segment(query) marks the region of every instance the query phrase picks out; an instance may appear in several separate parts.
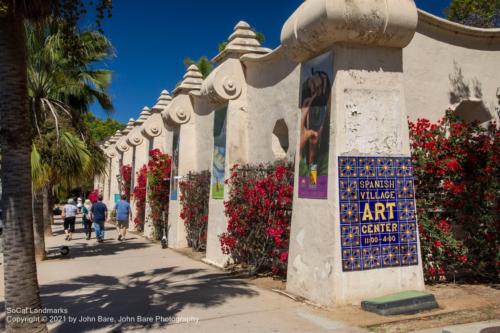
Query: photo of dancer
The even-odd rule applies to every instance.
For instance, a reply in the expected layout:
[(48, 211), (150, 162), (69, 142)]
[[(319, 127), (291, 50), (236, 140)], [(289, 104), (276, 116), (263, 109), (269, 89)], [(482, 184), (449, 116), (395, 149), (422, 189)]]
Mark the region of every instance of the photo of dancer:
[(214, 122), (214, 148), (213, 157), (212, 180), (212, 198), (217, 199), (224, 199), (225, 164), (226, 156), (226, 130), (227, 106), (215, 111)]
[(301, 130), (300, 135), (300, 155), (299, 178), (299, 188), (298, 193), (300, 198), (323, 199), (327, 199), (327, 194), (329, 154), (330, 111), (331, 103), (331, 93), (333, 69), (333, 57), (331, 53), (327, 53), (303, 63), (301, 70), (301, 86), (300, 107), (301, 111), (300, 126)]

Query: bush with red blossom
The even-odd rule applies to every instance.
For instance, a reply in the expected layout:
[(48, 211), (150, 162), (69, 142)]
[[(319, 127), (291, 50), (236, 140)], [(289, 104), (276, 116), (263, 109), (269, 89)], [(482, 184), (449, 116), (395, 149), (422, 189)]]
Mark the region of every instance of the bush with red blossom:
[(188, 244), (191, 247), (196, 251), (202, 251), (206, 249), (207, 235), (208, 209), (210, 190), (210, 180), (211, 178), (209, 170), (196, 173), (189, 173), (186, 180), (179, 182), (180, 192), (180, 202), (182, 207), (180, 216), (184, 221), (186, 227)]
[(127, 201), (130, 201), (131, 187), (131, 179), (132, 169), (131, 165), (122, 165), (120, 169), (121, 183), (121, 188), (122, 194), (125, 194), (127, 198)]
[(230, 255), (234, 262), (242, 265), (248, 268), (251, 274), (262, 272), (270, 272), (278, 276), (285, 276), (287, 266), (290, 228), (293, 194), (293, 165), (280, 163), (272, 165), (248, 165), (240, 166), (236, 165), (232, 168), (230, 177), (226, 182), (230, 187), (229, 200), (225, 203), (225, 213), (228, 218), (228, 227), (226, 232), (219, 236), (223, 252)]
[(453, 113), (448, 112), (445, 117), (436, 123), (421, 119), (414, 123), (410, 122), (410, 134), (416, 184), (416, 191), (422, 254), (425, 275), (428, 280), (433, 281), (452, 279), (462, 276), (471, 276), (498, 280), (500, 263), (500, 208), (499, 204), (500, 182), (500, 133), (497, 125), (492, 123), (485, 127), (475, 123), (469, 124), (460, 120)]
[(150, 213), (148, 217), (154, 226), (152, 238), (160, 239), (162, 234), (162, 227), (167, 223), (169, 202), (171, 168), (171, 159), (170, 155), (163, 153), (158, 149), (154, 149), (149, 152), (150, 158), (148, 164), (147, 183), (148, 181), (148, 196), (147, 198), (150, 209)]
[(136, 185), (133, 191), (134, 198), (135, 200), (136, 212), (134, 220), (134, 223), (137, 230), (141, 231), (143, 230), (145, 215), (146, 201), (147, 181), (147, 177), (148, 169), (146, 165), (143, 165), (137, 173), (137, 178)]

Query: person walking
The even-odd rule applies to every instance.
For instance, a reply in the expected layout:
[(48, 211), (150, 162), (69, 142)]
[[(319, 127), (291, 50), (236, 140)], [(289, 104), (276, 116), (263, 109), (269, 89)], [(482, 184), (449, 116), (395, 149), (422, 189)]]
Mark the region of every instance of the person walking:
[(77, 203), (78, 213), (81, 213), (82, 211), (83, 206), (82, 202), (82, 198), (80, 197), (77, 198)]
[(67, 203), (64, 207), (63, 206), (62, 217), (64, 221), (63, 226), (64, 224), (64, 231), (66, 235), (64, 240), (70, 241), (75, 230), (75, 223), (77, 212), (77, 208), (73, 199), (68, 199)]
[(88, 199), (85, 200), (85, 201), (82, 209), (83, 213), (82, 221), (86, 238), (86, 240), (90, 240), (91, 236), (92, 228), (91, 229), (92, 223), (92, 222), (90, 218), (90, 213), (92, 206), (92, 202)]
[(98, 195), (98, 201), (92, 205), (91, 210), (90, 218), (93, 223), (94, 228), (96, 236), (97, 242), (101, 243), (104, 239), (104, 228), (105, 228), (104, 224), (107, 219), (108, 215), (108, 211), (107, 207), (103, 202), (103, 195)]
[(131, 217), (131, 208), (129, 202), (127, 202), (125, 194), (122, 194), (120, 201), (116, 203), (114, 210), (114, 214), (116, 217), (117, 223), (118, 241), (124, 241), (125, 239), (126, 233), (129, 226), (129, 222)]

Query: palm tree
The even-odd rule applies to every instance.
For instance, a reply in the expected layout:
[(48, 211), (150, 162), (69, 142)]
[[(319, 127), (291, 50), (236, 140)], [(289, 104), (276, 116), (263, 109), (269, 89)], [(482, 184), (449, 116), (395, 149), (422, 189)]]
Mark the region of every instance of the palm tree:
[[(44, 210), (46, 201), (50, 202), (52, 197), (53, 192), (57, 192), (58, 189), (67, 189), (72, 188), (80, 184), (97, 173), (103, 172), (106, 162), (102, 153), (91, 151), (95, 147), (90, 148), (86, 143), (68, 129), (63, 127), (60, 132), (59, 136), (59, 141), (57, 145), (53, 144), (57, 139), (57, 135), (54, 129), (44, 132), (44, 135), (36, 138), (34, 142), (31, 155), (33, 186), (34, 196), (37, 198), (33, 201), (34, 213), (35, 253), (37, 260), (42, 260), (45, 256), (45, 244), (44, 235), (47, 224), (50, 229), (50, 224), (44, 223), (44, 219), (47, 214)], [(47, 190), (49, 198), (44, 200), (44, 191), (41, 190)], [(53, 213), (49, 213), (50, 218), (45, 220), (50, 222)]]
[(59, 128), (58, 124), (60, 115), (70, 116), (73, 127), (82, 130), (83, 126), (82, 115), (86, 113), (90, 104), (97, 101), (103, 109), (109, 112), (113, 112), (113, 106), (107, 91), (111, 81), (111, 71), (102, 69), (96, 70), (90, 68), (93, 63), (104, 60), (114, 55), (114, 50), (109, 40), (103, 35), (96, 31), (76, 32), (73, 37), (76, 48), (69, 50), (65, 40), (64, 24), (54, 20), (45, 20), (40, 22), (25, 24), (28, 67), (28, 90), (34, 128), (38, 130), (40, 123), (51, 117), (55, 122), (57, 132)]
[[(35, 141), (32, 158), (39, 156), (36, 152), (42, 147), (55, 142), (55, 150), (45, 150), (45, 154), (39, 160), (49, 161), (58, 165), (50, 168), (51, 172), (47, 175), (42, 167), (37, 167), (37, 160), (32, 160), (32, 173), (36, 180), (34, 184), (34, 205), (35, 256), (37, 260), (43, 260), (45, 256), (44, 235), (53, 235), (51, 230), (53, 199), (53, 187), (61, 181), (65, 181), (64, 173), (67, 170), (80, 172), (76, 175), (72, 173), (69, 178), (73, 180), (78, 176), (83, 175), (91, 178), (104, 167), (104, 155), (91, 138), (81, 116), (88, 111), (89, 104), (96, 100), (105, 110), (112, 111), (113, 107), (107, 89), (111, 81), (111, 72), (107, 70), (98, 70), (90, 69), (90, 64), (96, 61), (100, 61), (113, 55), (112, 45), (103, 35), (96, 31), (87, 31), (75, 34), (74, 39), (77, 49), (72, 49), (70, 55), (64, 40), (64, 24), (55, 20), (44, 20), (36, 23), (27, 22), (25, 26), (28, 67), (28, 91), (34, 129), (38, 135)], [(68, 144), (68, 134), (63, 138), (67, 141), (59, 141), (60, 126), (64, 122), (66, 128), (74, 128), (85, 141), (82, 148), (86, 150), (89, 146), (93, 151), (92, 158), (94, 163), (87, 163), (83, 168), (82, 159), (76, 160), (78, 165), (73, 165), (75, 160), (59, 158), (59, 152), (67, 148), (61, 144)], [(52, 140), (46, 141), (55, 130), (56, 135)], [(41, 127), (49, 125), (48, 130)], [(63, 186), (68, 186), (68, 181)]]
[[(0, 15), (0, 84), (0, 114), (1, 122), (0, 134), (2, 150), (2, 201), (5, 227), (4, 235), (5, 239), (4, 258), (5, 292), (6, 309), (13, 308), (21, 308), (36, 309), (41, 307), (34, 254), (33, 229), (30, 152), (31, 146), (31, 130), (27, 99), (27, 87), (24, 36), (22, 21), (9, 10), (2, 7)], [(34, 331), (46, 331), (45, 324), (38, 321), (39, 316), (35, 316), (35, 322), (30, 324), (19, 324), (7, 322), (7, 331), (21, 330), (25, 328)]]
[[(42, 332), (48, 330), (39, 311), (41, 307), (34, 252), (33, 233), (31, 161), (31, 131), (28, 102), (26, 54), (23, 24), (24, 19), (36, 20), (47, 16), (52, 13), (65, 18), (69, 26), (76, 26), (82, 8), (85, 4), (84, 0), (65, 1), (51, 0), (38, 0), (28, 1), (2, 0), (0, 4), (0, 78), (0, 145), (2, 149), (2, 207), (4, 215), (4, 259), (5, 309), (19, 308), (28, 310), (26, 314), (13, 314), (6, 324), (7, 332), (21, 331), (30, 332)], [(97, 18), (101, 19), (110, 7), (110, 0), (97, 1)]]

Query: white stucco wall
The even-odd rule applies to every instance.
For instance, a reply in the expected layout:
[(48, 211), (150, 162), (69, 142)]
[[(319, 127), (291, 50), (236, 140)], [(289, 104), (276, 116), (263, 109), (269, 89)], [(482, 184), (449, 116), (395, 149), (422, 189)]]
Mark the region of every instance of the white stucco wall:
[(498, 100), (496, 96), (497, 89), (500, 88), (500, 77), (497, 72), (500, 67), (500, 29), (493, 30), (475, 29), (461, 26), (433, 17), (429, 14), (420, 12), (417, 31), (412, 41), (403, 51), (404, 78), (407, 101), (407, 106), (410, 119), (427, 118), (434, 122), (442, 117), (451, 104), (449, 92), (454, 90), (449, 77), (454, 75), (457, 69), (461, 70), (464, 77), (464, 83), (470, 87), (472, 97), (474, 97), (474, 80), (480, 83), (482, 94), (482, 99), (492, 115), (496, 114), (495, 109), (498, 105)]
[(248, 86), (247, 100), (248, 126), (248, 160), (253, 163), (268, 162), (276, 160), (272, 147), (272, 135), (275, 124), (278, 120), (283, 119), (288, 127), (289, 148), (286, 155), (287, 160), (294, 161), (295, 149), (298, 136), (298, 116), (299, 92), (300, 66), (287, 58), (286, 53), (279, 48), (270, 54), (244, 62), (246, 68), (245, 73)]
[[(299, 124), (300, 62), (329, 48), (334, 54), (334, 80), (330, 135), (328, 200), (299, 199), (295, 188), (287, 287), (289, 291), (325, 305), (356, 303), (365, 298), (410, 289), (424, 289), (420, 256), (418, 266), (388, 268), (346, 273), (342, 271), (341, 259), (337, 157), (347, 154), (361, 156), (409, 156), (407, 116), (413, 120), (423, 117), (437, 121), (454, 102), (449, 93), (454, 91), (452, 80), (460, 70), (464, 85), (470, 89), (470, 97), (482, 99), (492, 116), (498, 118), (495, 109), (498, 105), (497, 90), (500, 86), (498, 71), (500, 67), (500, 30), (473, 29), (446, 22), (423, 12), (416, 13), (413, 1), (373, 2), (359, 0), (337, 1), (309, 0), (285, 25), (282, 35), (283, 46), (268, 54), (263, 55), (238, 53), (227, 59), (220, 55), (216, 58), (243, 67), (244, 79), (231, 82), (231, 70), (223, 79), (226, 88), (234, 88), (233, 83), (242, 85), (242, 96), (222, 98), (228, 105), (226, 156), (226, 179), (234, 163), (255, 163), (275, 161), (276, 150), (273, 146), (273, 128), (278, 120), (283, 119), (287, 125), (289, 146), (286, 158), (297, 163)], [(207, 92), (199, 89), (202, 83), (190, 81), (189, 70), (179, 94), (175, 94), (176, 108), (172, 108), (171, 116), (185, 110), (192, 117), (186, 122), (177, 120), (180, 132), (179, 155), (179, 176), (185, 176), (191, 171), (211, 170), (213, 154), (213, 112), (222, 105), (221, 95), (215, 97), (213, 81)], [(209, 207), (207, 261), (221, 265), (228, 259), (219, 252), (218, 235), (226, 229), (223, 201), (210, 199)], [(169, 247), (183, 247), (187, 245), (185, 228), (179, 216), (180, 205), (179, 200), (169, 202)], [(156, 138), (153, 145), (170, 154), (172, 149), (172, 129), (167, 127), (165, 133)], [(111, 202), (114, 193), (118, 193), (116, 178), (119, 156), (112, 159), (111, 185)], [(124, 153), (124, 164), (129, 163), (131, 150)], [(142, 158), (144, 152), (136, 152), (136, 161)], [(360, 4), (372, 4), (374, 10)], [(225, 200), (229, 197), (226, 187)]]
[[(409, 156), (409, 143), (405, 104), (401, 58), (401, 50), (388, 48), (380, 48), (357, 46), (337, 46), (332, 49), (334, 66), (330, 128), (330, 143), (328, 189), (328, 196), (327, 200), (304, 199), (298, 197), (298, 186), (295, 185), (287, 281), (287, 290), (293, 293), (322, 304), (330, 306), (354, 303), (358, 305), (361, 300), (410, 289), (420, 290), (424, 288), (421, 261), (415, 266), (378, 269), (354, 272), (343, 272), (342, 267), (338, 181), (338, 165), (337, 160), (339, 156)], [(295, 184), (298, 184), (298, 168), (299, 160), (297, 155), (296, 164)]]

